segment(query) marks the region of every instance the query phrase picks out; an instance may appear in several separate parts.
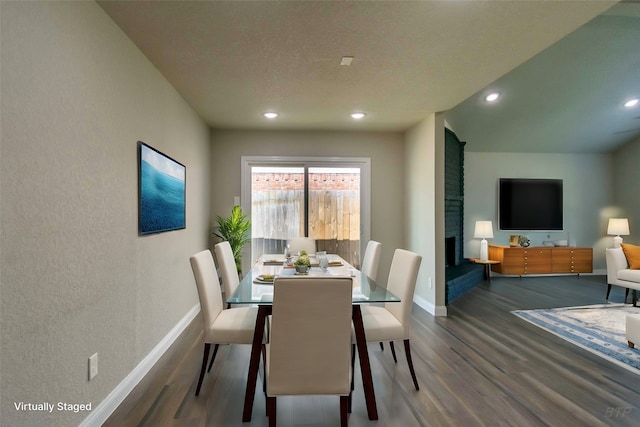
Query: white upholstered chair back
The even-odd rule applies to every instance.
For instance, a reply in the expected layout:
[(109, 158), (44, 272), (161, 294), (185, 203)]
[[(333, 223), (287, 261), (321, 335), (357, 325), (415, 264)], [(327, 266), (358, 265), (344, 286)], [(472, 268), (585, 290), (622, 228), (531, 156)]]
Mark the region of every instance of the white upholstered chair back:
[(294, 278), (279, 277), (275, 279), (270, 343), (268, 353), (267, 396), (321, 394), (346, 395), (350, 393), (351, 328), (352, 308), (352, 278)]
[(224, 241), (215, 245), (214, 249), (221, 273), (225, 296), (225, 300), (231, 297), (239, 285), (239, 278), (232, 249), (228, 241)]
[(409, 339), (410, 327), (410, 319), (414, 293), (422, 257), (419, 255), (403, 249), (396, 249), (392, 261), (386, 288), (401, 299), (401, 303), (386, 303), (385, 308), (395, 316), (403, 326), (405, 334), (405, 338)]
[(316, 241), (315, 239), (307, 237), (296, 237), (288, 240), (288, 244), (292, 255), (297, 255), (300, 251), (304, 250), (310, 255), (315, 254), (317, 250)]
[(208, 331), (211, 327), (223, 308), (223, 304), (218, 277), (211, 252), (207, 249), (189, 257), (197, 287), (203, 318), (205, 331)]
[(382, 244), (379, 242), (372, 240), (368, 242), (363, 258), (361, 269), (361, 271), (374, 281), (376, 281), (379, 264), (380, 256), (381, 256)]

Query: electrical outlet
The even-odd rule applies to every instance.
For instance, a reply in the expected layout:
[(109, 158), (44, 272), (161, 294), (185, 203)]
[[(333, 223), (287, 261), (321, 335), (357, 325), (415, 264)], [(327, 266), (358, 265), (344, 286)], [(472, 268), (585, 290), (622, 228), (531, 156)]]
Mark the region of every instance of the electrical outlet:
[(89, 359), (89, 380), (92, 380), (98, 373), (98, 353), (94, 353)]
[(428, 279), (428, 288), (431, 289), (432, 287), (432, 280), (430, 276)]
[(240, 197), (238, 196), (234, 196), (234, 206), (239, 206), (240, 204)]

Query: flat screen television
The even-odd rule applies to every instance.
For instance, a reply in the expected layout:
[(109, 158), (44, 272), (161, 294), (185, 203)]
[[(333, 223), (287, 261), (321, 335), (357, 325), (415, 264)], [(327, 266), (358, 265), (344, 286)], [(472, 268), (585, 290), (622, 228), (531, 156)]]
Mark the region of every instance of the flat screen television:
[(501, 178), (499, 182), (499, 229), (504, 230), (529, 230), (548, 231), (563, 230), (563, 181), (559, 179), (533, 179), (511, 178)]

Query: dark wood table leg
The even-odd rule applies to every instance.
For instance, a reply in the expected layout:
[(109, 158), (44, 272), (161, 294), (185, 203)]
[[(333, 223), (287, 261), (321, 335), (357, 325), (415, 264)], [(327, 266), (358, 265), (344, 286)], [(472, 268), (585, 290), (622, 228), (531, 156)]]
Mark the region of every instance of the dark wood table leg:
[(252, 412), (258, 373), (259, 369), (260, 356), (264, 334), (265, 323), (267, 316), (271, 313), (272, 306), (268, 305), (259, 305), (251, 352), (249, 369), (248, 373), (246, 390), (242, 422), (250, 422), (252, 417)]
[(378, 416), (370, 364), (368, 354), (365, 334), (360, 306), (358, 305), (353, 305), (352, 316), (356, 339), (356, 343), (358, 351), (365, 398), (367, 409), (369, 420), (378, 420)]

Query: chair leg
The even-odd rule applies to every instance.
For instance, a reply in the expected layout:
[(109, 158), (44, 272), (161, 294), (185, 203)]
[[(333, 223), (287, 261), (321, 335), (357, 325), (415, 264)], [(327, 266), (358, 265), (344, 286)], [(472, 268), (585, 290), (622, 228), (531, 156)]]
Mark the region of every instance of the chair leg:
[(611, 284), (608, 284), (607, 291), (606, 295), (605, 302), (608, 302), (609, 297), (612, 286)]
[(355, 364), (355, 359), (356, 345), (354, 342), (352, 345), (351, 365), (351, 390), (354, 390), (354, 384), (355, 370), (354, 372)]
[(394, 363), (397, 363), (397, 359), (395, 351), (395, 349), (393, 341), (390, 341), (389, 343), (391, 350), (394, 361)]
[(219, 344), (215, 344), (214, 351), (211, 361), (208, 367), (207, 372), (210, 372), (211, 369), (217, 354), (219, 348)]
[(419, 390), (419, 387), (414, 369), (412, 361), (410, 346), (410, 340), (405, 338), (404, 343), (404, 344), (406, 356), (410, 371), (414, 384), (416, 390)]
[(195, 395), (197, 396), (199, 395), (204, 376), (211, 347), (211, 343), (205, 343), (204, 348), (202, 365), (201, 369), (197, 386)]
[(637, 305), (637, 294), (635, 288), (632, 292), (632, 298), (633, 306), (636, 307)]
[(348, 416), (349, 396), (340, 396), (340, 411), (341, 427), (347, 427), (348, 425)]
[(631, 289), (627, 288), (626, 287), (625, 296), (624, 303), (626, 303), (628, 298), (629, 290)]
[(384, 347), (383, 342), (378, 343), (380, 344), (381, 351), (384, 351)]
[(271, 397), (267, 397), (267, 412), (269, 420), (269, 427), (276, 427), (276, 415), (277, 409), (276, 411), (277, 405), (276, 398), (277, 397), (273, 396)]
[(263, 392), (266, 397), (266, 345), (262, 344), (262, 355), (263, 373)]

